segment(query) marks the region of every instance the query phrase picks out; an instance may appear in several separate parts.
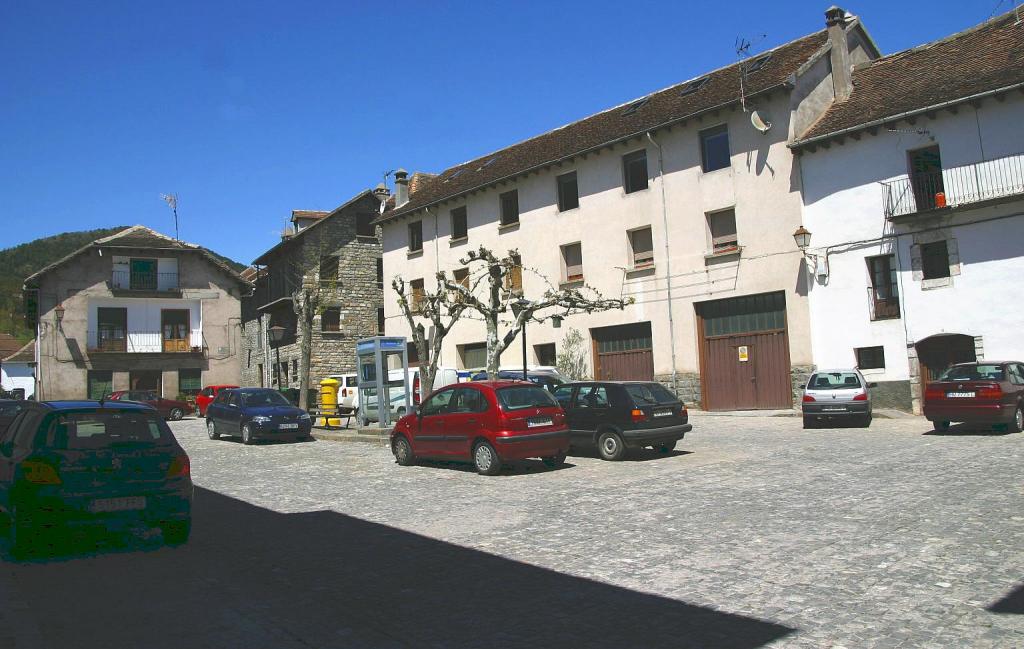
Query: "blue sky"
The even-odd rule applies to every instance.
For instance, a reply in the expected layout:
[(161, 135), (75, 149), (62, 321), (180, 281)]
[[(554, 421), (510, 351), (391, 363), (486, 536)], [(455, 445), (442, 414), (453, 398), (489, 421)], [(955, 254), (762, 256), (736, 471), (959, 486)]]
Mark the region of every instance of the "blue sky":
[[(383, 172), (397, 167), (434, 172), (736, 60), (734, 44), (738, 36), (754, 41), (753, 54), (824, 27), (825, 2), (575, 2), (457, 3), (237, 2), (4, 2), (0, 8), (0, 227), (0, 248), (64, 231), (140, 223), (171, 234), (174, 220), (159, 194), (173, 192), (180, 196), (181, 237), (247, 263), (274, 244), (292, 209), (330, 209), (381, 181)], [(841, 5), (861, 17), (885, 54), (946, 36), (989, 18), (999, 0), (917, 3), (857, 0)], [(1012, 0), (1003, 0), (999, 12), (1012, 9)]]

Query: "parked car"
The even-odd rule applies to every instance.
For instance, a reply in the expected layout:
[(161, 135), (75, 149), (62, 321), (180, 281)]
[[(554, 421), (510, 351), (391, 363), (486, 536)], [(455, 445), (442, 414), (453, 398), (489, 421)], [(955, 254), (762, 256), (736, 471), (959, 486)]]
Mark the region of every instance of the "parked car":
[(278, 439), (283, 438), (304, 439), (310, 436), (312, 422), (308, 413), (294, 406), (278, 391), (270, 388), (236, 388), (221, 391), (207, 409), (207, 430), (210, 439), (217, 439), (222, 435), (240, 436), (244, 444), (249, 445), (260, 439)]
[(842, 421), (854, 422), (864, 427), (869, 427), (872, 420), (872, 406), (869, 388), (876, 385), (866, 381), (861, 373), (855, 369), (838, 369), (834, 370), (820, 370), (811, 375), (805, 387), (802, 402), (803, 428), (810, 428), (821, 422)]
[(234, 385), (211, 385), (204, 388), (195, 398), (197, 413), (199, 417), (205, 417), (207, 407), (214, 399), (220, 390), (237, 388), (240, 386)]
[(338, 406), (340, 414), (347, 414), (353, 412), (358, 406), (359, 401), (358, 378), (358, 374), (353, 373), (349, 374), (332, 375), (328, 378), (333, 378), (339, 382), (338, 391)]
[[(533, 383), (542, 386), (550, 392), (554, 392), (557, 387), (563, 384), (568, 380), (556, 371), (552, 371), (527, 369), (527, 379)], [(523, 377), (522, 368), (518, 369), (500, 369), (496, 377), (501, 380), (517, 380), (521, 381)], [(476, 374), (472, 378), (473, 381), (478, 381), (487, 380), (487, 372), (481, 372)]]
[(190, 475), (190, 460), (163, 420), (150, 407), (127, 401), (67, 401), (28, 403), (0, 440), (0, 514), (7, 519), (8, 549), (18, 557), (91, 528), (108, 531), (160, 529), (165, 544), (184, 544), (190, 536), (193, 487)]
[(688, 420), (688, 412), (684, 404), (661, 384), (655, 382), (625, 381), (585, 381), (559, 385), (554, 392), (554, 397), (565, 411), (571, 433), (572, 448), (596, 448), (602, 459), (613, 461), (622, 459), (629, 448), (651, 447), (665, 453), (670, 452), (692, 427)]
[(12, 400), (4, 399), (0, 401), (0, 435), (3, 435), (7, 428), (21, 410), (25, 407), (28, 402), (21, 400)]
[(418, 458), (432, 458), (473, 462), (479, 474), (496, 475), (506, 461), (539, 457), (550, 467), (563, 465), (569, 445), (569, 433), (564, 413), (549, 393), (540, 387), (520, 382), (498, 381), (482, 381), (448, 386), (429, 395), (415, 411), (399, 420), (391, 434), (391, 446), (398, 464), (405, 466), (415, 463)]
[(186, 401), (162, 398), (155, 391), (145, 390), (114, 391), (106, 398), (115, 401), (133, 401), (146, 404), (157, 410), (163, 418), (175, 421), (182, 419), (185, 415), (192, 414), (193, 408), (191, 404)]
[(955, 364), (940, 375), (936, 381), (930, 382), (926, 386), (923, 411), (926, 418), (933, 423), (935, 430), (947, 430), (952, 422), (963, 422), (973, 424), (1005, 426), (1009, 432), (1015, 433), (1024, 430), (1024, 363), (1015, 362), (980, 362)]

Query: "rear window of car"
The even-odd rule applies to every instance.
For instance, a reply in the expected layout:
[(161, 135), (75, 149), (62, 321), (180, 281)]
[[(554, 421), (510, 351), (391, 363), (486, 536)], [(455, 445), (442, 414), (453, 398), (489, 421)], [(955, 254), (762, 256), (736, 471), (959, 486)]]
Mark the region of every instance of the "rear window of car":
[(152, 411), (143, 411), (97, 410), (96, 411), (61, 413), (51, 416), (48, 428), (48, 436), (53, 449), (97, 449), (123, 445), (160, 445), (171, 444), (174, 438), (166, 424)]
[(511, 411), (534, 407), (556, 407), (556, 403), (549, 392), (542, 388), (531, 385), (501, 388), (496, 391), (502, 410)]
[(358, 380), (357, 376), (349, 376), (345, 378), (345, 387), (356, 387), (358, 384)]
[(626, 391), (632, 398), (635, 405), (640, 406), (650, 404), (674, 403), (680, 400), (676, 397), (663, 386), (656, 383), (650, 384), (629, 384), (625, 386)]
[(992, 364), (978, 364), (974, 365), (966, 365), (954, 366), (948, 369), (939, 376), (938, 380), (943, 381), (963, 381), (986, 380), (1001, 381), (1005, 380), (1005, 373), (1002, 365)]
[(807, 389), (812, 390), (832, 390), (857, 388), (861, 387), (860, 377), (855, 373), (851, 372), (834, 372), (830, 373), (817, 373), (812, 376), (808, 383)]

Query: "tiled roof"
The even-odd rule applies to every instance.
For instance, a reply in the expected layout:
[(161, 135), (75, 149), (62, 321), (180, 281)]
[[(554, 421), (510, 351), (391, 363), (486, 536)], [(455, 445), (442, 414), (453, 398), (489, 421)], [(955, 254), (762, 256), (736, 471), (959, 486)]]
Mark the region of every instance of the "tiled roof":
[(854, 87), (850, 98), (844, 102), (836, 102), (792, 145), (797, 147), (828, 136), (881, 122), (886, 119), (935, 107), (945, 103), (1024, 83), (1024, 20), (1017, 25), (1012, 11), (973, 28), (934, 42), (878, 59), (855, 69), (852, 78)]
[(292, 210), (292, 221), (299, 219), (322, 219), (331, 213), (327, 211), (305, 210)]
[[(572, 123), (487, 155), (451, 168), (433, 178), (425, 177), (411, 193), (409, 202), (399, 208), (386, 211), (377, 221), (384, 222), (406, 213), (515, 176), (527, 171), (642, 134), (648, 131), (740, 100), (740, 63), (736, 63)], [(755, 56), (745, 64), (770, 56), (762, 68), (747, 75), (745, 89), (746, 97), (784, 85), (795, 72), (827, 43), (826, 31), (822, 30)]]
[(2, 358), (1, 363), (31, 363), (35, 361), (35, 339), (21, 347), (12, 354)]
[(0, 359), (15, 352), (20, 349), (22, 345), (13, 335), (5, 333), (0, 333)]
[(326, 220), (327, 217), (336, 215), (361, 200), (368, 196), (375, 196), (371, 190), (364, 190), (333, 210), (327, 213), (325, 217), (296, 232), (291, 236), (280, 241), (251, 262), (255, 265), (265, 265), (278, 251), (294, 242), (302, 239), (309, 231), (314, 229)]

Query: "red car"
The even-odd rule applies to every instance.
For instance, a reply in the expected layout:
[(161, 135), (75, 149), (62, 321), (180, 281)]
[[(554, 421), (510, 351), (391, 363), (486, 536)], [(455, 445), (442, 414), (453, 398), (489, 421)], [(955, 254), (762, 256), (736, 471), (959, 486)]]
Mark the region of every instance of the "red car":
[(975, 362), (954, 365), (939, 376), (938, 380), (927, 384), (924, 402), (924, 415), (939, 431), (948, 429), (951, 422), (1005, 426), (1010, 433), (1021, 432), (1024, 427), (1024, 362)]
[(548, 391), (531, 383), (511, 381), (481, 381), (448, 386), (432, 393), (410, 414), (400, 419), (391, 433), (391, 447), (398, 464), (405, 466), (413, 464), (419, 458), (472, 461), (481, 475), (497, 475), (505, 461), (539, 457), (550, 467), (563, 465), (569, 447), (570, 439), (564, 412)]
[(240, 386), (234, 385), (211, 385), (204, 388), (195, 398), (197, 412), (200, 417), (205, 417), (207, 408), (213, 401), (221, 390), (238, 388)]
[(116, 391), (110, 394), (107, 400), (120, 401), (130, 401), (148, 404), (158, 411), (163, 418), (176, 421), (193, 412), (192, 405), (187, 402), (160, 397), (155, 391), (147, 390), (132, 390), (128, 391)]

